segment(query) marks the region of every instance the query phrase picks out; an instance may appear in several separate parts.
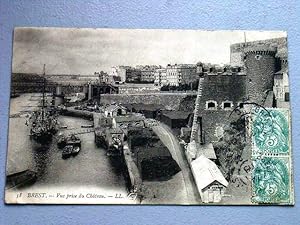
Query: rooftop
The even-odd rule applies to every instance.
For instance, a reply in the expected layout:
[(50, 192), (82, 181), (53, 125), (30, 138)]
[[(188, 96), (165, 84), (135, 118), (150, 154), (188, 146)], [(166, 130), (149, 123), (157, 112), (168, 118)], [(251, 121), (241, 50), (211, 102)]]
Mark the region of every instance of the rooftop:
[(153, 111), (165, 109), (164, 105), (156, 104), (140, 104), (135, 103), (131, 104), (131, 106), (128, 106), (135, 109), (136, 110), (142, 110)]
[(121, 108), (122, 109), (126, 110), (127, 109), (123, 106), (115, 104), (116, 105), (110, 105), (104, 109), (107, 110), (105, 111), (111, 112)]
[(213, 144), (211, 143), (209, 143), (201, 145), (201, 144), (195, 141), (193, 141), (188, 144), (187, 150), (193, 157), (197, 158), (203, 155), (209, 159), (217, 159), (214, 149)]
[(167, 117), (171, 119), (187, 119), (188, 117), (191, 113), (192, 112), (184, 111), (163, 111), (162, 114)]
[(228, 186), (228, 183), (219, 169), (215, 163), (206, 157), (202, 155), (190, 163), (192, 164), (191, 165), (195, 180), (197, 185), (200, 190), (204, 190), (203, 189), (211, 184), (216, 181), (226, 187)]

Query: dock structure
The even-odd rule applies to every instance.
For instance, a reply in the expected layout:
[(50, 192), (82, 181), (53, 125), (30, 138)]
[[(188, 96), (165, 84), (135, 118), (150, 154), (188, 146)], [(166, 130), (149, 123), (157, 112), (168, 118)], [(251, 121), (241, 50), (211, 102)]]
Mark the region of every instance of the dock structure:
[(127, 143), (125, 141), (123, 148), (123, 152), (124, 160), (128, 173), (128, 181), (130, 181), (129, 185), (129, 189), (139, 197), (141, 197), (142, 187), (142, 179), (137, 166), (132, 157), (132, 155)]
[[(121, 156), (124, 168), (125, 180), (126, 178), (127, 184), (127, 189), (128, 187), (130, 193), (135, 195), (138, 199), (141, 199), (142, 187), (142, 180), (141, 175), (135, 162), (132, 156), (132, 153), (129, 148), (127, 141), (123, 141)], [(98, 131), (99, 130), (107, 128), (108, 129), (112, 129), (111, 126), (106, 123), (110, 123), (105, 120), (105, 119), (109, 119), (109, 117), (105, 117), (105, 115), (100, 113), (93, 113), (94, 126), (96, 142), (97, 143), (98, 136), (101, 135)]]
[(96, 113), (84, 110), (78, 110), (73, 107), (68, 107), (68, 108), (62, 111), (62, 112), (64, 115), (68, 115), (76, 117), (93, 118)]
[(100, 122), (101, 114), (99, 113), (93, 113), (93, 118), (94, 128), (96, 128), (100, 126)]

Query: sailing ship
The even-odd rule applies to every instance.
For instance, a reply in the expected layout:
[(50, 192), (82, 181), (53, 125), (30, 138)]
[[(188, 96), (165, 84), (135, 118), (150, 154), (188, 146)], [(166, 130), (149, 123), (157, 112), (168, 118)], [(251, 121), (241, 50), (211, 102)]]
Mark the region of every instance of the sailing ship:
[(42, 94), (41, 105), (39, 109), (39, 110), (33, 112), (30, 117), (30, 136), (35, 140), (38, 142), (47, 142), (51, 140), (52, 136), (56, 133), (57, 129), (57, 116), (55, 111), (47, 105), (45, 92), (46, 86), (45, 70), (45, 66), (44, 64), (43, 71), (43, 81)]

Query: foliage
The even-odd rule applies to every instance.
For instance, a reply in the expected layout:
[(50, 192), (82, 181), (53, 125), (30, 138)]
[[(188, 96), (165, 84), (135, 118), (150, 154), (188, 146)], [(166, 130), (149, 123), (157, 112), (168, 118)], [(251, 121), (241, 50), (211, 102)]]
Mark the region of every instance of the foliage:
[(240, 159), (242, 155), (244, 149), (246, 145), (246, 135), (245, 122), (245, 118), (241, 117), (236, 121), (231, 122), (229, 126), (224, 128), (224, 134), (222, 138), (216, 143), (215, 148), (216, 154), (219, 161), (221, 165), (221, 167), (225, 174), (226, 179), (230, 179), (233, 174), (234, 170), (235, 170), (236, 164)]

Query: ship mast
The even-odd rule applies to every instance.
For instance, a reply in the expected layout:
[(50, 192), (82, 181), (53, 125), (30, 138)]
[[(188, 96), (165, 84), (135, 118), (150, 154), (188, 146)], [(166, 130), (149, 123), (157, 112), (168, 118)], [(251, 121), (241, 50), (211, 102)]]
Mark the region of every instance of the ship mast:
[(44, 122), (44, 115), (45, 111), (44, 113), (45, 103), (45, 91), (46, 85), (45, 70), (45, 63), (43, 66), (43, 82), (42, 97), (42, 122)]

